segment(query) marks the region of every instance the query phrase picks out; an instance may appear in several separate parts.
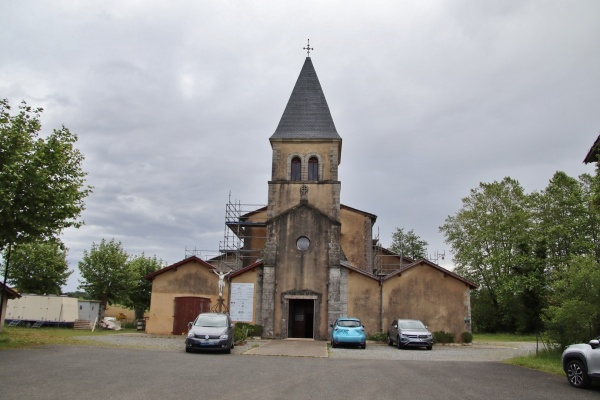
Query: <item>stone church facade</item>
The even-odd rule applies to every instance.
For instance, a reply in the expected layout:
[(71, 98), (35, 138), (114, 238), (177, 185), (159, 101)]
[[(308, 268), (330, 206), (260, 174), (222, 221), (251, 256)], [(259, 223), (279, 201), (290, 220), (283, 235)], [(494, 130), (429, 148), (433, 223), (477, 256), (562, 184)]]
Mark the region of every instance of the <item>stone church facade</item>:
[(342, 139), (337, 131), (311, 58), (307, 57), (275, 133), (269, 138), (272, 149), (271, 178), (268, 184), (268, 205), (243, 215), (228, 224), (236, 234), (245, 234), (242, 247), (235, 250), (253, 255), (233, 264), (234, 254), (225, 251), (222, 256), (206, 261), (193, 256), (147, 276), (153, 283), (150, 315), (146, 332), (154, 334), (181, 334), (182, 321), (201, 311), (215, 310), (219, 300), (215, 297), (218, 277), (211, 270), (230, 271), (221, 309), (230, 311), (233, 320), (262, 325), (265, 337), (276, 338), (292, 337), (326, 339), (329, 335), (329, 326), (340, 316), (360, 317), (368, 334), (384, 331), (394, 318), (419, 318), (434, 331), (452, 332), (458, 337), (462, 331), (470, 331), (470, 292), (476, 285), (428, 260), (411, 260), (381, 248), (373, 236), (375, 215), (341, 204), (341, 182), (338, 173), (342, 151)]

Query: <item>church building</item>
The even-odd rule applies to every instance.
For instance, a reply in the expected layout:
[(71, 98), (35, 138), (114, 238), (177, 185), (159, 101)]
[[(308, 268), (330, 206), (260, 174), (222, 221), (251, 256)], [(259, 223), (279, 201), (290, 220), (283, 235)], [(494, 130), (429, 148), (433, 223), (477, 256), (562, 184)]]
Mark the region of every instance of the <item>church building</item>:
[[(433, 331), (453, 332), (458, 340), (462, 332), (471, 331), (470, 292), (477, 285), (427, 259), (413, 260), (383, 249), (373, 235), (376, 215), (341, 204), (341, 181), (338, 173), (342, 152), (342, 139), (336, 128), (311, 58), (307, 56), (276, 130), (269, 139), (272, 150), (271, 178), (268, 182), (268, 205), (244, 212), (232, 213), (225, 223), (237, 239), (232, 246), (222, 249), (220, 256), (206, 260), (194, 255), (146, 276), (153, 282), (151, 304), (146, 330), (151, 334), (182, 334), (198, 312), (211, 311), (228, 311), (233, 319), (263, 326), (263, 337), (327, 339), (334, 319), (344, 316), (360, 318), (368, 335), (384, 331), (395, 318), (419, 318)], [(219, 279), (227, 281), (219, 297)]]

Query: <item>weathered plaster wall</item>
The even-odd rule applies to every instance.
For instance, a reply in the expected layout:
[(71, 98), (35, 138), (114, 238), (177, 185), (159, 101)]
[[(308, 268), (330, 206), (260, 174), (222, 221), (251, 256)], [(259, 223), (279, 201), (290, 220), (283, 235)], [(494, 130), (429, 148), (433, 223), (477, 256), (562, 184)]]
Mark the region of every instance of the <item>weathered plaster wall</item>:
[(469, 326), (464, 322), (470, 311), (468, 303), (469, 287), (463, 282), (435, 268), (424, 263), (413, 267), (400, 274), (385, 280), (383, 285), (384, 331), (395, 318), (411, 318), (418, 319), (428, 325), (431, 331), (442, 331), (451, 332), (458, 336), (463, 332), (469, 330)]
[(338, 155), (339, 142), (330, 140), (320, 141), (309, 141), (303, 139), (298, 141), (288, 140), (283, 142), (275, 141), (272, 142), (273, 151), (272, 162), (272, 181), (285, 180), (289, 180), (289, 161), (291, 157), (298, 156), (302, 161), (302, 180), (306, 181), (308, 178), (307, 168), (305, 166), (311, 156), (316, 156), (319, 160), (319, 175), (320, 180), (337, 180), (339, 153)]
[(269, 182), (269, 217), (273, 217), (278, 215), (299, 204), (301, 196), (301, 189), (304, 184), (308, 188), (308, 192), (307, 196), (311, 205), (319, 209), (324, 213), (335, 219), (339, 219), (340, 210), (339, 203), (339, 196), (341, 185), (338, 183), (293, 182), (285, 181), (287, 182)]
[(340, 211), (341, 221), (341, 229), (340, 244), (345, 256), (352, 266), (370, 273), (372, 272), (373, 263), (372, 252), (372, 232), (371, 219), (365, 215), (342, 207)]
[[(169, 335), (172, 333), (174, 317), (174, 305), (175, 297), (201, 297), (210, 298), (211, 302), (211, 306), (217, 303), (218, 297), (218, 276), (209, 269), (198, 263), (192, 261), (158, 275), (153, 279), (150, 311), (146, 326), (146, 330), (147, 334)], [(227, 304), (229, 296), (228, 291), (228, 285), (226, 284), (223, 290), (223, 297)]]
[[(272, 179), (269, 183), (268, 202), (268, 218), (274, 217), (298, 204), (300, 199), (300, 188), (305, 184), (308, 188), (308, 196), (310, 203), (335, 219), (339, 219), (340, 190), (341, 186), (338, 180), (339, 142), (335, 141), (303, 141), (272, 142), (273, 149), (272, 168)], [(291, 159), (296, 156), (302, 160), (302, 168), (301, 181), (290, 181)], [(319, 181), (308, 181), (308, 161), (311, 156), (319, 158)]]
[[(308, 207), (302, 206), (292, 212), (285, 214), (273, 221), (269, 227), (269, 237), (276, 243), (275, 272), (274, 337), (281, 337), (285, 327), (288, 316), (284, 315), (282, 294), (286, 293), (291, 295), (295, 293), (302, 294), (311, 293), (321, 295), (321, 302), (315, 315), (319, 314), (319, 319), (315, 322), (316, 338), (327, 338), (327, 289), (330, 248), (332, 243), (339, 244), (339, 226), (330, 219)], [(296, 241), (301, 235), (309, 238), (311, 244), (308, 250), (302, 251), (297, 248)]]
[(347, 277), (348, 299), (348, 317), (353, 317), (360, 318), (367, 334), (369, 335), (380, 331), (380, 285), (378, 280), (365, 276), (359, 273), (346, 268), (342, 268)]

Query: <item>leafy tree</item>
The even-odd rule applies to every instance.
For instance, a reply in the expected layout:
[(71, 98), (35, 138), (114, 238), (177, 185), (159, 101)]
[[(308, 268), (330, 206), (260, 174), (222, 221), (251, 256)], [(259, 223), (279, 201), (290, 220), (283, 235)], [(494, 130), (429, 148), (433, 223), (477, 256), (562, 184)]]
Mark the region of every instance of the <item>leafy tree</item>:
[(474, 327), (482, 331), (517, 331), (514, 310), (519, 301), (519, 294), (523, 292), (524, 280), (529, 274), (528, 268), (535, 264), (528, 263), (533, 246), (530, 245), (531, 222), (530, 199), (517, 181), (507, 177), (500, 182), (481, 183), (477, 189), (472, 189), (469, 196), (462, 199), (463, 206), (455, 216), (449, 216), (440, 228), (448, 244), (452, 246), (456, 267), (455, 271), (478, 284), (479, 288), (473, 295), (473, 304), (472, 308)]
[(548, 271), (563, 268), (573, 256), (587, 254), (592, 249), (593, 245), (586, 233), (590, 230), (585, 228), (589, 221), (589, 208), (586, 204), (583, 185), (577, 179), (570, 177), (563, 172), (556, 172), (545, 189), (538, 195), (532, 196), (535, 200), (535, 215), (537, 222), (536, 226), (537, 234), (545, 240)]
[(584, 205), (586, 212), (582, 227), (580, 227), (579, 233), (584, 236), (589, 243), (589, 251), (599, 264), (600, 262), (600, 176), (600, 170), (597, 167), (595, 175), (583, 174), (578, 178), (582, 188)]
[(83, 290), (88, 293), (91, 297), (100, 301), (102, 311), (106, 308), (107, 304), (121, 303), (126, 301), (131, 285), (131, 275), (128, 263), (128, 255), (123, 248), (121, 242), (115, 242), (113, 238), (108, 242), (103, 238), (100, 244), (93, 243), (90, 251), (84, 250), (83, 258), (78, 264), (82, 279), (78, 288)]
[(427, 247), (428, 243), (420, 238), (412, 229), (405, 233), (403, 228), (396, 228), (396, 231), (392, 235), (392, 243), (389, 248), (389, 250), (401, 255), (415, 260), (427, 257)]
[(600, 334), (600, 310), (598, 306), (600, 302), (600, 266), (594, 256), (574, 256), (570, 263), (568, 263), (566, 273), (562, 273), (559, 278), (554, 281), (550, 305), (545, 311), (544, 317), (548, 335), (553, 342), (557, 343), (563, 348), (572, 343), (586, 342)]
[(78, 138), (63, 126), (44, 138), (38, 137), (41, 129), (40, 115), (43, 110), (39, 108), (34, 109), (22, 102), (16, 115), (10, 115), (11, 107), (7, 99), (1, 99), (0, 105), (0, 251), (6, 250), (5, 257), (4, 284), (7, 280), (13, 245), (34, 241), (41, 241), (58, 236), (66, 227), (78, 227), (83, 223), (77, 220), (84, 208), (84, 200), (91, 191), (91, 187), (85, 185), (85, 173), (82, 169), (83, 156), (74, 146)]
[(51, 294), (60, 295), (62, 286), (66, 284), (67, 279), (71, 275), (73, 271), (69, 270), (66, 258), (67, 252), (62, 243), (58, 240), (52, 240), (45, 242), (26, 243), (15, 246), (12, 253), (12, 275), (7, 281), (21, 292), (39, 294)]
[(63, 294), (67, 296), (80, 299), (87, 300), (94, 300), (88, 293), (81, 291), (75, 291), (73, 292), (67, 292)]
[(146, 257), (143, 253), (133, 258), (129, 263), (129, 268), (131, 276), (131, 286), (128, 290), (127, 298), (122, 303), (123, 305), (134, 309), (136, 319), (143, 318), (144, 313), (150, 306), (152, 282), (145, 279), (145, 276), (162, 268), (165, 263), (161, 260), (156, 258), (156, 256), (150, 257)]

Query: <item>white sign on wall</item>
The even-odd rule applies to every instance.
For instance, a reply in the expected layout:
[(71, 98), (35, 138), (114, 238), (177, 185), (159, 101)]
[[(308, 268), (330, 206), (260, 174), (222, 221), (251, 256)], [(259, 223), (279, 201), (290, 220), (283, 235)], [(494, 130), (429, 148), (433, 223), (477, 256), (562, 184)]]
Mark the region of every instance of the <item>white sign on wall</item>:
[(253, 318), (254, 290), (254, 283), (231, 283), (231, 290), (230, 313), (231, 319), (236, 322), (252, 322)]

